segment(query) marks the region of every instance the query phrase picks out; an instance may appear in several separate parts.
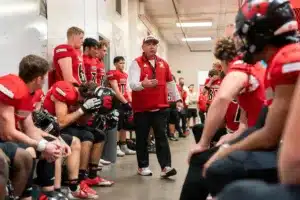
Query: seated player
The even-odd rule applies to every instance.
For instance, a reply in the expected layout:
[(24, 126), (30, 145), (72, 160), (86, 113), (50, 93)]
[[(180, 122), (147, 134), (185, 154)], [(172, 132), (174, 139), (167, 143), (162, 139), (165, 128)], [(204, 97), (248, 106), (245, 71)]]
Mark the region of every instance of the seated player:
[(5, 200), (6, 193), (6, 189), (7, 185), (9, 172), (8, 169), (8, 161), (6, 160), (9, 160), (5, 154), (4, 154), (2, 150), (0, 150), (0, 200)]
[[(97, 171), (99, 171), (98, 165), (101, 153), (101, 144), (105, 139), (103, 132), (85, 125), (79, 125), (79, 119), (85, 115), (92, 113), (97, 109), (101, 107), (111, 106), (111, 103), (95, 97), (94, 94), (96, 87), (96, 83), (90, 83), (82, 84), (78, 87), (73, 86), (71, 83), (64, 81), (59, 81), (53, 85), (46, 95), (43, 105), (43, 108), (56, 117), (62, 134), (67, 134), (79, 138), (81, 142), (81, 149), (79, 173), (79, 180), (84, 182), (89, 185), (107, 186), (111, 186), (113, 183), (97, 176)], [(88, 196), (96, 196), (95, 191), (90, 190)]]
[(116, 94), (116, 96), (122, 104), (121, 105), (119, 111), (119, 121), (118, 126), (119, 136), (119, 140), (117, 146), (117, 154), (119, 150), (120, 151), (121, 151), (126, 155), (134, 155), (137, 153), (127, 147), (126, 136), (126, 131), (127, 131), (125, 127), (124, 120), (126, 112), (132, 112), (132, 109), (130, 104), (131, 102), (131, 96), (128, 90), (129, 90), (127, 82), (128, 75), (127, 74), (124, 70), (125, 66), (125, 61), (124, 57), (120, 56), (118, 56), (114, 58), (114, 65), (116, 69), (117, 70), (111, 70), (107, 72), (107, 78), (111, 87)]
[[(57, 199), (64, 199), (63, 195), (54, 191), (53, 183), (54, 169), (54, 161), (60, 157), (62, 151), (66, 151), (66, 146), (60, 145), (56, 138), (47, 138), (48, 134), (35, 126), (33, 123), (31, 113), (34, 109), (32, 99), (34, 92), (42, 87), (45, 81), (45, 77), (49, 69), (48, 62), (43, 58), (33, 55), (28, 55), (22, 59), (19, 65), (19, 76), (10, 74), (0, 77), (1, 90), (0, 93), (0, 115), (1, 121), (0, 125), (2, 130), (0, 137), (2, 142), (16, 142), (17, 145), (9, 143), (1, 143), (1, 148), (11, 161), (13, 165), (11, 175), (12, 184), (15, 189), (15, 196), (23, 198), (30, 199), (31, 197), (33, 173), (35, 166), (34, 162), (36, 157), (36, 153), (34, 149), (40, 153), (39, 157), (39, 161), (37, 165), (37, 181), (42, 188), (43, 194), (47, 197)], [(27, 183), (25, 191), (24, 186)], [(26, 153), (27, 150), (30, 154)]]
[[(79, 186), (78, 175), (79, 171), (80, 155), (81, 147), (79, 139), (66, 134), (60, 134), (60, 132), (56, 119), (46, 111), (41, 108), (42, 102), (44, 98), (44, 92), (40, 89), (35, 92), (33, 98), (33, 103), (35, 110), (33, 113), (33, 117), (35, 125), (43, 130), (44, 130), (54, 136), (58, 137), (62, 143), (66, 143), (69, 147), (68, 146), (68, 151), (64, 155), (66, 158), (66, 163), (68, 174), (68, 178), (67, 183), (69, 191), (68, 192), (68, 199), (77, 199), (95, 198), (94, 196), (88, 195), (90, 189), (83, 181)], [(60, 158), (55, 161), (55, 179), (54, 184), (55, 190), (61, 192), (62, 170), (62, 158)]]
[[(84, 51), (83, 60), (85, 68), (85, 72), (87, 80), (87, 82), (93, 82), (97, 84), (97, 85), (101, 85), (103, 77), (103, 68), (99, 64), (98, 54), (100, 46), (100, 43), (96, 40), (92, 38), (86, 38), (83, 43), (83, 47)], [(107, 165), (111, 164), (110, 162), (102, 159), (100, 159), (99, 167), (103, 167), (103, 165)], [(100, 153), (100, 157), (102, 156), (104, 144), (102, 143), (101, 142)], [(89, 123), (91, 122), (90, 120)]]
[[(247, 120), (247, 124), (249, 127), (254, 126), (260, 112), (264, 105), (265, 101), (263, 77), (264, 75), (264, 69), (259, 65), (249, 65), (238, 59), (237, 55), (237, 51), (235, 47), (234, 42), (231, 38), (222, 38), (217, 41), (214, 52), (217, 59), (221, 60), (222, 67), (226, 75), (222, 82), (217, 94), (214, 98), (209, 108), (202, 135), (199, 143), (193, 146), (190, 153), (190, 164), (188, 174), (182, 190), (181, 199), (205, 199), (210, 191), (208, 189), (208, 184), (205, 178), (201, 176), (203, 166), (208, 159), (217, 151), (219, 147), (216, 147), (209, 149), (211, 142), (218, 128), (221, 126), (227, 111), (229, 105), (232, 100), (237, 97), (240, 107), (246, 112)], [(236, 132), (233, 137), (242, 137), (240, 132)], [(195, 174), (199, 174), (199, 176), (195, 176)], [(236, 84), (232, 84), (233, 81)]]
[[(222, 123), (221, 128), (217, 129), (217, 130), (214, 136), (211, 141), (211, 145), (209, 146), (219, 146), (224, 143), (234, 139), (235, 136), (244, 131), (248, 127), (247, 124), (247, 117), (245, 111), (242, 110), (236, 101), (232, 100), (234, 101), (231, 101), (226, 112), (225, 119), (224, 117), (224, 122)], [(204, 124), (198, 124), (193, 127), (193, 132), (195, 139), (196, 143), (198, 143), (199, 142), (203, 132)]]
[(216, 193), (220, 192), (223, 187), (234, 180), (246, 177), (237, 174), (228, 173), (233, 171), (237, 172), (240, 166), (238, 163), (224, 164), (233, 159), (238, 155), (243, 155), (247, 156), (249, 166), (244, 163), (243, 168), (250, 169), (246, 171), (251, 176), (248, 178), (255, 178), (274, 183), (277, 179), (276, 170), (277, 153), (287, 116), (290, 110), (290, 104), (294, 93), (294, 89), (300, 72), (300, 49), (299, 38), (297, 38), (297, 32), (298, 26), (295, 15), (290, 5), (289, 1), (274, 0), (268, 1), (263, 1), (247, 0), (240, 9), (236, 19), (236, 40), (237, 48), (243, 55), (243, 61), (252, 64), (264, 59), (267, 63), (266, 73), (264, 78), (268, 102), (268, 112), (266, 118), (265, 124), (245, 138), (231, 145), (226, 143), (204, 166), (204, 171), (210, 186), (210, 190)]

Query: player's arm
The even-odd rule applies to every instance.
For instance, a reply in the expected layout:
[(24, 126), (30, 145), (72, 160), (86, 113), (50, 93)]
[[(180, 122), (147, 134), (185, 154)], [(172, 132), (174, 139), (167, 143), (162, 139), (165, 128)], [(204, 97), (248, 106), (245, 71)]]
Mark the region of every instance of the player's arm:
[(72, 59), (71, 57), (65, 57), (60, 59), (59, 58), (58, 63), (62, 72), (63, 80), (74, 83), (78, 83), (78, 82), (73, 76)]
[(204, 94), (207, 94), (210, 89), (211, 86), (214, 80), (211, 78), (209, 80), (208, 78), (205, 82), (204, 87), (202, 93), (202, 94), (206, 95)]
[(178, 90), (176, 83), (173, 79), (172, 73), (170, 68), (168, 64), (166, 67), (166, 75), (167, 89), (167, 91), (168, 89), (167, 94), (171, 94), (170, 95), (176, 102), (182, 100), (181, 96)]
[(1, 138), (5, 141), (11, 141), (23, 143), (27, 144), (32, 147), (36, 148), (41, 137), (37, 136), (37, 137), (32, 139), (31, 137), (16, 129), (16, 125), (14, 113), (14, 107), (0, 103), (0, 121), (1, 133), (3, 134), (0, 134)]
[(299, 104), (300, 100), (300, 79), (299, 79), (295, 90), (290, 108), (290, 112), (289, 112), (283, 133), (283, 138), (282, 136), (283, 142), (280, 150), (279, 159), (279, 174), (281, 183), (286, 184), (300, 184), (299, 179), (300, 181), (300, 158), (298, 154), (300, 144), (299, 135), (300, 126), (299, 119), (300, 108)]
[(232, 140), (236, 138), (244, 132), (248, 127), (248, 122), (246, 112), (241, 108), (239, 108), (241, 113), (240, 114), (239, 125), (238, 130), (237, 130), (233, 133), (233, 137)]
[(280, 85), (275, 88), (275, 97), (273, 100), (272, 104), (269, 109), (264, 127), (254, 132), (250, 135), (244, 139), (237, 143), (232, 145), (228, 148), (223, 150), (228, 154), (234, 151), (241, 150), (260, 150), (265, 149), (267, 150), (276, 147), (279, 143), (289, 109), (290, 105), (290, 102), (292, 98), (294, 89), (294, 85)]
[(84, 115), (84, 113), (81, 108), (80, 108), (74, 112), (70, 113), (68, 113), (68, 107), (66, 103), (58, 100), (53, 97), (52, 97), (54, 101), (55, 106), (56, 118), (57, 116), (57, 121), (60, 127), (63, 128), (73, 123), (79, 119), (80, 117)]
[[(244, 87), (244, 83), (247, 82), (248, 78), (247, 74), (243, 72), (237, 71), (228, 73), (222, 82), (217, 94), (214, 98), (210, 106), (208, 111), (202, 136), (198, 144), (203, 147), (208, 147), (218, 128), (219, 128), (223, 121), (230, 103)], [(231, 84), (234, 82), (236, 84)]]
[(128, 102), (124, 96), (121, 92), (119, 88), (117, 80), (113, 79), (115, 80), (109, 79), (109, 82), (112, 88), (116, 94), (116, 96), (118, 99), (119, 100), (123, 103), (125, 104), (128, 103)]

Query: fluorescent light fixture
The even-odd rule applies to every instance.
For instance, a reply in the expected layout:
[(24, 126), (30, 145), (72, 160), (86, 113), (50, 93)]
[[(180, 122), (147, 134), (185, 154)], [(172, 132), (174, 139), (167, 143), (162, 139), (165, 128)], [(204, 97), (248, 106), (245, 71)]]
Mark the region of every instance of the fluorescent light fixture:
[(210, 41), (213, 39), (210, 37), (195, 37), (191, 38), (182, 38), (182, 41), (193, 42), (203, 42)]
[(10, 15), (25, 14), (37, 11), (39, 7), (38, 8), (38, 3), (30, 2), (26, 3), (10, 3), (2, 5), (1, 4), (0, 11), (0, 15)]
[(210, 27), (212, 26), (212, 22), (184, 22), (182, 23), (176, 23), (176, 26), (179, 27)]

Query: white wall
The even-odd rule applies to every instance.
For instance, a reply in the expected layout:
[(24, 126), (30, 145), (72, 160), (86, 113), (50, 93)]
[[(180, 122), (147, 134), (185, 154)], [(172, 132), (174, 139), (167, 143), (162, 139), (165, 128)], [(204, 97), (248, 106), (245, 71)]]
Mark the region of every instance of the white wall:
[[(119, 15), (115, 10), (115, 0), (109, 0), (105, 1), (101, 0), (52, 0), (48, 2), (48, 40), (49, 60), (53, 54), (53, 48), (60, 43), (64, 43), (66, 40), (66, 32), (69, 27), (76, 26), (83, 28), (87, 36), (92, 37), (97, 37), (99, 34), (110, 41), (111, 47), (111, 60), (114, 56), (121, 55), (126, 57), (129, 64), (133, 59), (141, 54), (141, 48), (142, 40), (147, 34), (147, 29), (143, 24), (138, 17), (139, 11), (139, 7), (138, 0), (122, 0), (122, 15)], [(163, 54), (162, 57), (166, 58), (167, 46), (165, 42), (161, 39), (161, 44), (163, 47), (164, 51), (159, 53)], [(157, 29), (152, 26), (151, 31), (157, 33)]]
[(21, 59), (25, 56), (29, 54), (34, 54), (46, 57), (47, 51), (47, 23), (45, 18), (39, 15), (39, 0), (29, 0), (25, 1), (17, 0), (10, 0), (8, 1), (1, 1), (0, 4), (0, 53), (1, 57), (0, 76), (4, 75), (8, 73), (18, 73), (18, 65)]
[[(198, 87), (198, 71), (206, 71), (210, 70), (215, 59), (212, 52), (190, 52), (186, 46), (173, 45), (169, 45), (168, 48), (168, 60), (172, 70), (173, 74), (178, 78), (178, 77), (182, 77), (185, 79), (185, 83), (186, 85), (193, 84)], [(177, 70), (181, 70), (181, 74), (177, 74)]]

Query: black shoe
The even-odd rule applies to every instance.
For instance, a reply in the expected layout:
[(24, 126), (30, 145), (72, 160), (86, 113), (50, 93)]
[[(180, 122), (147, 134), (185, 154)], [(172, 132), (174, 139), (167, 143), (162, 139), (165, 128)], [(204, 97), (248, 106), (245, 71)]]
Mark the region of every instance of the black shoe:
[(177, 138), (173, 135), (168, 138), (172, 141), (178, 141), (178, 138)]

